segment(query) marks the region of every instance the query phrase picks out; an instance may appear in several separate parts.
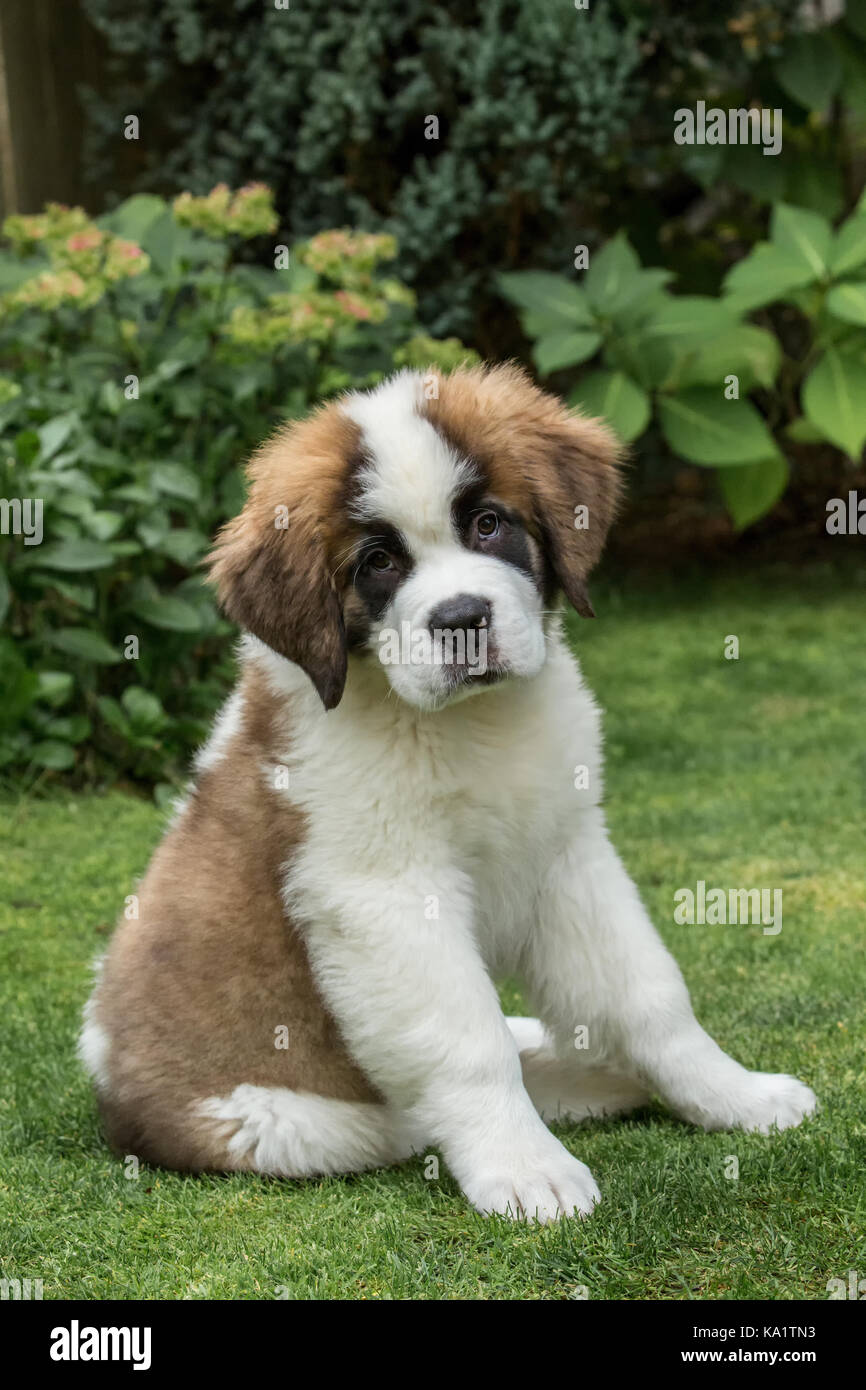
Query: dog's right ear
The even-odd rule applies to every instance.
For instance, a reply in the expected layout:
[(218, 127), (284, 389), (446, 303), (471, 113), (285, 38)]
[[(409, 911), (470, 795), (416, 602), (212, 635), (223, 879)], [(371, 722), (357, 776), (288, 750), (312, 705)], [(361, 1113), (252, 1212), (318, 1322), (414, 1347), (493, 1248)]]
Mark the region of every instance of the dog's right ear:
[(282, 656), (299, 665), (310, 677), (326, 709), (334, 708), (342, 697), (347, 671), (347, 644), (341, 601), (329, 566), (328, 516), (337, 504), (330, 486), (343, 456), (312, 452), (298, 453), (306, 435), (322, 436), (321, 417), (289, 429), (261, 449), (250, 466), (251, 491), (242, 513), (221, 529), (208, 564), (226, 615)]

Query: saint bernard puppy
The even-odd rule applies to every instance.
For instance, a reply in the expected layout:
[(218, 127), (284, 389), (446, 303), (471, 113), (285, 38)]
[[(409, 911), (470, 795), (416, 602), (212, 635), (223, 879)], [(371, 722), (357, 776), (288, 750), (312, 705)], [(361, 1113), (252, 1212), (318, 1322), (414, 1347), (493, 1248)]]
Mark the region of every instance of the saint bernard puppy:
[[(106, 1133), (116, 1151), (176, 1169), (247, 1171), (298, 1178), (376, 1168), (437, 1147), (477, 1211), (543, 1222), (591, 1211), (600, 1194), (592, 1175), (544, 1123), (626, 1111), (656, 1094), (682, 1118), (707, 1129), (793, 1127), (816, 1107), (812, 1091), (790, 1076), (750, 1072), (726, 1055), (696, 1022), (682, 975), (654, 929), (604, 826), (600, 714), (561, 631), (562, 598), (592, 617), (586, 585), (614, 512), (618, 489), (617, 448), (603, 423), (571, 414), (512, 365), (427, 375), (405, 371), (368, 393), (351, 393), (279, 431), (252, 459), (248, 503), (219, 536), (211, 566), (226, 613), (242, 627), (241, 678), (197, 760), (195, 782), (138, 887), (139, 918), (120, 922), (87, 1009), (79, 1052), (94, 1077)], [(493, 980), (519, 976), (538, 1019), (504, 1017)]]

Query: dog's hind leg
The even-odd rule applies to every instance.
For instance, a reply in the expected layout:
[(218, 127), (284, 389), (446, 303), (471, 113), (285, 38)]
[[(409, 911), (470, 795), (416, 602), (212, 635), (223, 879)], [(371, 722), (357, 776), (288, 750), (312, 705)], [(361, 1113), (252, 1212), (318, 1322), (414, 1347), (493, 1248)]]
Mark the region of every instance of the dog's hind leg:
[(581, 1065), (578, 1059), (563, 1058), (556, 1053), (551, 1039), (540, 1020), (534, 1018), (510, 1017), (506, 1020), (518, 1046), (525, 1087), (536, 1108), (547, 1123), (556, 1120), (572, 1121), (621, 1113), (645, 1104), (650, 1095), (639, 1083), (611, 1065)]
[(198, 1124), (211, 1128), (212, 1143), (224, 1149), (224, 1157), (216, 1166), (230, 1170), (244, 1170), (292, 1178), (363, 1171), (402, 1162), (416, 1152), (419, 1142), (399, 1115), (382, 1103), (340, 1100), (278, 1087), (239, 1085), (229, 1096), (208, 1098), (194, 1106)]

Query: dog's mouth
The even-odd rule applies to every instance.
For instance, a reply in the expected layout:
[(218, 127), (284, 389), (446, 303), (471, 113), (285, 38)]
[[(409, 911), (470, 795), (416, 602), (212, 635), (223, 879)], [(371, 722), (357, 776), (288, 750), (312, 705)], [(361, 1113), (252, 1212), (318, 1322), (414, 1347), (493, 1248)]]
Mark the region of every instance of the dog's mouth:
[(466, 687), (482, 687), (497, 685), (509, 675), (509, 668), (501, 662), (490, 662), (482, 668), (466, 664), (449, 664), (444, 667), (449, 692)]

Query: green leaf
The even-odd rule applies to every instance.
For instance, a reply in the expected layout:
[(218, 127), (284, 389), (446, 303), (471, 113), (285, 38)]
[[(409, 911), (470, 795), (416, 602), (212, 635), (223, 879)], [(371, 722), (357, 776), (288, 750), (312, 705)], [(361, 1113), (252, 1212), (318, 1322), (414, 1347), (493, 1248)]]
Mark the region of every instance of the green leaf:
[(68, 744), (57, 740), (50, 739), (38, 742), (34, 744), (30, 754), (32, 760), (36, 765), (47, 769), (59, 771), (67, 770), (75, 764), (75, 749)]
[(39, 445), (39, 457), (41, 464), (49, 461), (61, 448), (79, 421), (78, 413), (73, 411), (54, 417), (39, 427), (38, 431)]
[(167, 717), (160, 701), (155, 695), (139, 686), (131, 686), (126, 689), (121, 697), (121, 704), (128, 717), (134, 730), (138, 732), (153, 732), (165, 723)]
[(738, 324), (716, 334), (680, 360), (674, 368), (677, 389), (697, 385), (722, 385), (728, 375), (737, 375), (741, 392), (746, 392), (759, 385), (769, 389), (777, 376), (781, 359), (781, 350), (777, 338), (767, 330), (750, 324)]
[(204, 534), (191, 528), (174, 528), (162, 536), (155, 547), (159, 552), (183, 566), (189, 566), (197, 562), (207, 549), (208, 541)]
[(703, 341), (707, 336), (730, 328), (736, 317), (730, 306), (725, 302), (705, 296), (668, 296), (642, 330), (642, 337), (685, 345)]
[(819, 31), (787, 37), (782, 53), (773, 65), (775, 75), (784, 91), (808, 111), (824, 111), (840, 85), (842, 73), (841, 64), (831, 37), (827, 32)]
[(9, 609), (11, 601), (11, 588), (4, 568), (0, 565), (0, 624), (4, 620)]
[(771, 232), (772, 244), (784, 254), (800, 262), (804, 268), (810, 271), (812, 280), (823, 278), (827, 273), (832, 237), (832, 229), (828, 220), (817, 212), (783, 203), (779, 203), (774, 206), (771, 217)]
[(585, 376), (569, 398), (569, 405), (582, 408), (586, 413), (606, 419), (623, 442), (630, 443), (643, 433), (650, 419), (651, 407), (649, 396), (642, 388), (622, 372), (614, 371), (597, 371)]
[(660, 419), (664, 435), (674, 452), (694, 463), (709, 466), (735, 465), (761, 461), (776, 454), (777, 450), (773, 438), (760, 414), (748, 400), (726, 400), (721, 391), (704, 388), (691, 388), (675, 396), (661, 397), (658, 403)]
[(772, 508), (782, 495), (787, 485), (789, 474), (788, 462), (778, 454), (766, 459), (742, 466), (721, 468), (716, 475), (728, 510), (738, 530), (742, 530), (757, 520)]
[(866, 363), (857, 357), (840, 353), (833, 349), (828, 349), (809, 375), (802, 392), (802, 402), (806, 416), (826, 437), (855, 461), (859, 460), (866, 437)]
[(866, 260), (866, 216), (862, 213), (855, 213), (836, 232), (830, 256), (830, 268), (834, 278), (840, 278), (859, 268)]
[(496, 276), (498, 285), (507, 298), (521, 309), (541, 316), (560, 328), (590, 326), (594, 320), (586, 296), (583, 290), (565, 277), (551, 273), (538, 271), (522, 272), (502, 272)]
[(83, 628), (62, 628), (47, 634), (46, 639), (50, 645), (70, 656), (95, 664), (115, 664), (122, 659), (120, 653), (116, 651), (97, 630)]
[(826, 442), (826, 435), (804, 416), (800, 416), (785, 427), (784, 435), (795, 443), (806, 444), (813, 444)]
[(166, 462), (152, 464), (149, 474), (150, 480), (158, 492), (189, 501), (197, 501), (200, 496), (200, 484), (198, 476), (190, 469), (180, 464)]
[(71, 673), (56, 671), (39, 671), (37, 675), (38, 685), (37, 691), (39, 700), (53, 708), (58, 708), (66, 702), (72, 693), (74, 686), (74, 681)]
[(114, 563), (114, 557), (108, 546), (99, 541), (81, 538), (64, 540), (55, 544), (39, 547), (34, 554), (34, 561), (42, 568), (71, 572), (84, 571), (107, 568)]
[(46, 725), (45, 733), (51, 737), (60, 739), (65, 742), (75, 744), (79, 743), (88, 738), (92, 731), (91, 721), (84, 714), (79, 714), (50, 719)]
[(130, 726), (118, 702), (113, 697), (103, 696), (97, 698), (97, 706), (104, 721), (116, 732), (124, 737), (128, 737), (130, 732)]
[(735, 312), (747, 312), (784, 297), (792, 291), (813, 283), (816, 277), (800, 257), (782, 251), (775, 245), (760, 242), (746, 257), (731, 268), (723, 282), (724, 301)]
[(166, 630), (182, 632), (198, 632), (201, 626), (198, 612), (193, 605), (183, 600), (169, 595), (156, 600), (142, 600), (132, 605), (132, 610), (136, 615), (155, 627)]
[(593, 332), (572, 332), (554, 333), (541, 338), (535, 344), (532, 351), (533, 359), (541, 375), (547, 375), (554, 371), (581, 363), (593, 355), (601, 345), (602, 340), (600, 334)]
[[(99, 541), (107, 541), (112, 539), (123, 526), (124, 518), (121, 514), (106, 510), (91, 511), (84, 519), (85, 528)], [(116, 556), (116, 551), (112, 548), (112, 554)]]
[(641, 271), (640, 261), (624, 233), (620, 233), (590, 257), (590, 263), (584, 279), (585, 292), (590, 304), (598, 313), (612, 315), (620, 303), (627, 303), (631, 291), (637, 288)]
[(111, 212), (98, 219), (98, 224), (115, 235), (142, 244), (149, 230), (167, 211), (167, 205), (164, 199), (152, 194), (137, 194), (128, 198)]
[(849, 323), (866, 326), (866, 282), (835, 285), (829, 292), (826, 302), (826, 308), (835, 317)]

